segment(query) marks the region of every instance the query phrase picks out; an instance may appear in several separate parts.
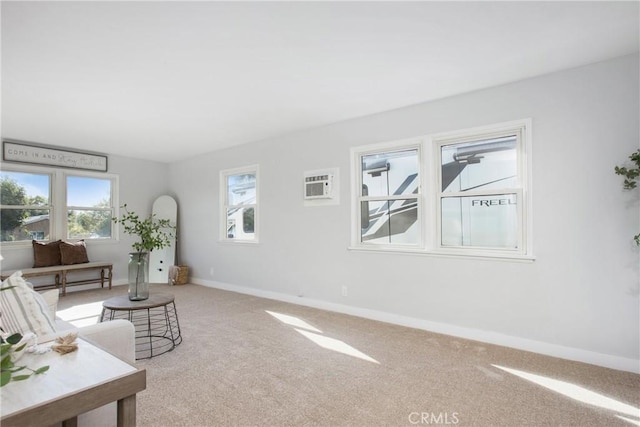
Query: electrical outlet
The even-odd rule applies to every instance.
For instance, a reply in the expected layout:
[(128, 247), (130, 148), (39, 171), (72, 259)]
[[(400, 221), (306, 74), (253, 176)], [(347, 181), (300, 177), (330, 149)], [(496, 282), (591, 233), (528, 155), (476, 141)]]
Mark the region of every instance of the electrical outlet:
[(347, 286), (342, 286), (342, 295), (343, 297), (347, 297), (348, 295), (348, 290)]

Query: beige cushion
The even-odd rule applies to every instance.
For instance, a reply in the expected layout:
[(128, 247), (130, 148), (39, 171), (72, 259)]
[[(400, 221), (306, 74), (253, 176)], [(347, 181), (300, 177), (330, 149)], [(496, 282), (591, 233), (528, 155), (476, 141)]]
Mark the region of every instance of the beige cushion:
[(55, 332), (55, 324), (53, 319), (50, 315), (50, 309), (43, 297), (29, 287), (26, 281), (23, 279), (20, 270), (2, 282), (0, 294), (0, 310), (2, 314), (0, 317), (0, 325), (5, 333), (17, 333), (24, 334), (28, 332), (32, 332), (39, 336), (47, 335)]

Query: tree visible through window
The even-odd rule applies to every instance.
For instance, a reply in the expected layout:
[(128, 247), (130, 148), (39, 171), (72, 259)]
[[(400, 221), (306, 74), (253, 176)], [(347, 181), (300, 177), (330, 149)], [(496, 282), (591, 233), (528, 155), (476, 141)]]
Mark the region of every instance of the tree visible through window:
[(111, 179), (94, 178), (81, 176), (67, 176), (67, 238), (74, 239), (107, 238), (112, 237), (112, 218), (114, 214), (112, 199)]
[(0, 185), (1, 189), (0, 204), (1, 242), (23, 241), (35, 239), (40, 240), (45, 240), (49, 238), (51, 232), (50, 221), (51, 211), (50, 198), (50, 190), (51, 176), (47, 174), (26, 173), (9, 171), (1, 171), (0, 176)]
[(54, 169), (43, 174), (33, 168), (12, 166), (0, 172), (1, 196), (0, 200), (1, 242), (27, 242), (33, 240), (78, 239), (104, 239), (113, 238), (111, 218), (115, 215), (117, 176), (104, 174), (74, 173)]

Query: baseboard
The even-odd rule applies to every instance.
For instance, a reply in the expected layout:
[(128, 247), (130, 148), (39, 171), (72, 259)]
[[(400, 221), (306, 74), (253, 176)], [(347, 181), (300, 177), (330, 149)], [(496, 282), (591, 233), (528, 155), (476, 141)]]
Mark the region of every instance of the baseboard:
[(190, 278), (190, 283), (218, 289), (261, 297), (359, 317), (428, 331), (507, 347), (564, 359), (586, 363), (613, 369), (640, 374), (640, 360), (621, 357), (553, 344), (486, 331), (436, 322), (374, 310), (361, 308), (275, 292), (195, 278)]

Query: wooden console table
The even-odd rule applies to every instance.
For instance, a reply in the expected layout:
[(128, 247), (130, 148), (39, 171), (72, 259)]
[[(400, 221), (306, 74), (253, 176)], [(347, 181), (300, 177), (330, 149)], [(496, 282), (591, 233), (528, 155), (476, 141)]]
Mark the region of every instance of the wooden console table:
[(63, 356), (53, 351), (40, 355), (26, 354), (18, 361), (18, 365), (25, 365), (35, 369), (49, 364), (50, 368), (45, 374), (36, 375), (24, 381), (11, 382), (0, 389), (0, 394), (2, 403), (0, 424), (4, 427), (43, 426), (62, 422), (66, 426), (76, 426), (78, 415), (112, 402), (117, 401), (117, 427), (136, 427), (136, 394), (146, 388), (146, 371), (133, 366), (78, 337), (78, 350)]

